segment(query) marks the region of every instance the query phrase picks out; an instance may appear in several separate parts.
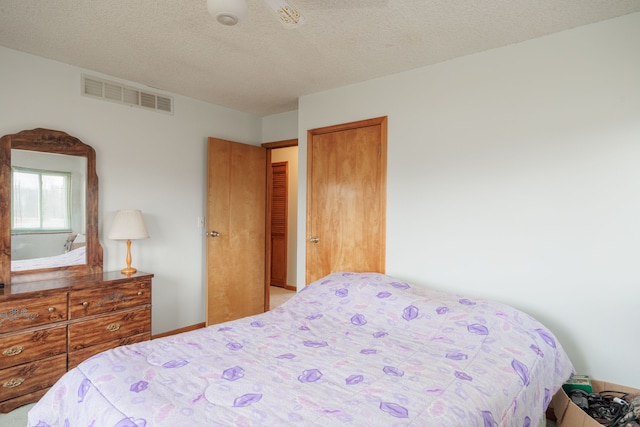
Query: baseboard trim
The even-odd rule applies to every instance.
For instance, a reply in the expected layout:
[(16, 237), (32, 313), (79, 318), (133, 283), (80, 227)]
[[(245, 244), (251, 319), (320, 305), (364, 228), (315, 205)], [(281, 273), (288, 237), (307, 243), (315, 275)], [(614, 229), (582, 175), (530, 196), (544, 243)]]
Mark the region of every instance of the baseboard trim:
[(291, 291), (297, 291), (297, 287), (296, 286), (286, 285), (271, 285), (269, 286), (281, 288)]
[(150, 338), (153, 339), (160, 338), (177, 334), (194, 330), (202, 328), (206, 326), (206, 323), (202, 322), (194, 325), (192, 325), (174, 330), (154, 335)]

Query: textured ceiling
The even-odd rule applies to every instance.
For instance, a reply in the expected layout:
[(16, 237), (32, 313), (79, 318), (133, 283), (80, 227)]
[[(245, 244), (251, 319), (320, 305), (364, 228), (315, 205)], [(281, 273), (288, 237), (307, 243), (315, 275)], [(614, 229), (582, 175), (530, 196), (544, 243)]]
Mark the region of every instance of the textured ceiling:
[(640, 0), (292, 0), (307, 20), (296, 29), (284, 29), (263, 0), (249, 0), (249, 16), (236, 27), (221, 26), (208, 14), (205, 0), (0, 0), (0, 45), (134, 82), (157, 89), (198, 99), (260, 116), (295, 110), (300, 96), (419, 67), (639, 11)]

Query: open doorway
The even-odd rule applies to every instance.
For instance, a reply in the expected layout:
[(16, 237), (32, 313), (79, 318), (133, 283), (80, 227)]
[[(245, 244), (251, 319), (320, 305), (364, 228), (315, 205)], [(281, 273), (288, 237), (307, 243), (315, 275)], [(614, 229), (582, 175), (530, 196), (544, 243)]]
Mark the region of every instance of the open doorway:
[(297, 289), (296, 267), (297, 263), (297, 225), (298, 187), (298, 152), (297, 139), (279, 141), (262, 144), (267, 150), (268, 167), (267, 172), (267, 247), (265, 263), (268, 272), (265, 292), (268, 304), (266, 309), (275, 308), (294, 294)]
[(269, 193), (271, 198), (270, 230), (271, 260), (271, 270), (270, 285), (290, 290), (296, 290), (296, 264), (297, 252), (296, 248), (297, 230), (297, 218), (298, 146), (275, 149), (271, 151), (271, 176)]

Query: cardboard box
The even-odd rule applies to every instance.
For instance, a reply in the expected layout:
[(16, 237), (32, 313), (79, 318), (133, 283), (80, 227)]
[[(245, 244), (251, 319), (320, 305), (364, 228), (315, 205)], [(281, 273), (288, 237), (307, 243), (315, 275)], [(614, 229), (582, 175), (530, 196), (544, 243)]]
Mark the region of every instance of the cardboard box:
[[(585, 412), (571, 401), (562, 387), (553, 397), (551, 404), (555, 415), (557, 419), (556, 423), (557, 427), (601, 427), (602, 425), (592, 418)], [(591, 382), (593, 392), (598, 393), (604, 391), (615, 391), (632, 394), (640, 394), (640, 389), (633, 388), (612, 383), (592, 379)]]

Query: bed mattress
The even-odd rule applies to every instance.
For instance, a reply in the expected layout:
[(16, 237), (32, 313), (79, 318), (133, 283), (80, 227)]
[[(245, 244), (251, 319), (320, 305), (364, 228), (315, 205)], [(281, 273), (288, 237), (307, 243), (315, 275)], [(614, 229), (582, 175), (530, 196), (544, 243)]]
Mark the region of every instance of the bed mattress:
[(92, 357), (67, 373), (28, 413), (28, 426), (139, 426), (441, 426), (536, 426), (544, 421), (544, 412), (554, 393), (573, 372), (573, 366), (553, 333), (532, 317), (512, 307), (497, 302), (439, 292), (379, 274), (335, 273), (306, 287), (285, 304), (269, 312), (173, 336), (113, 349)]

